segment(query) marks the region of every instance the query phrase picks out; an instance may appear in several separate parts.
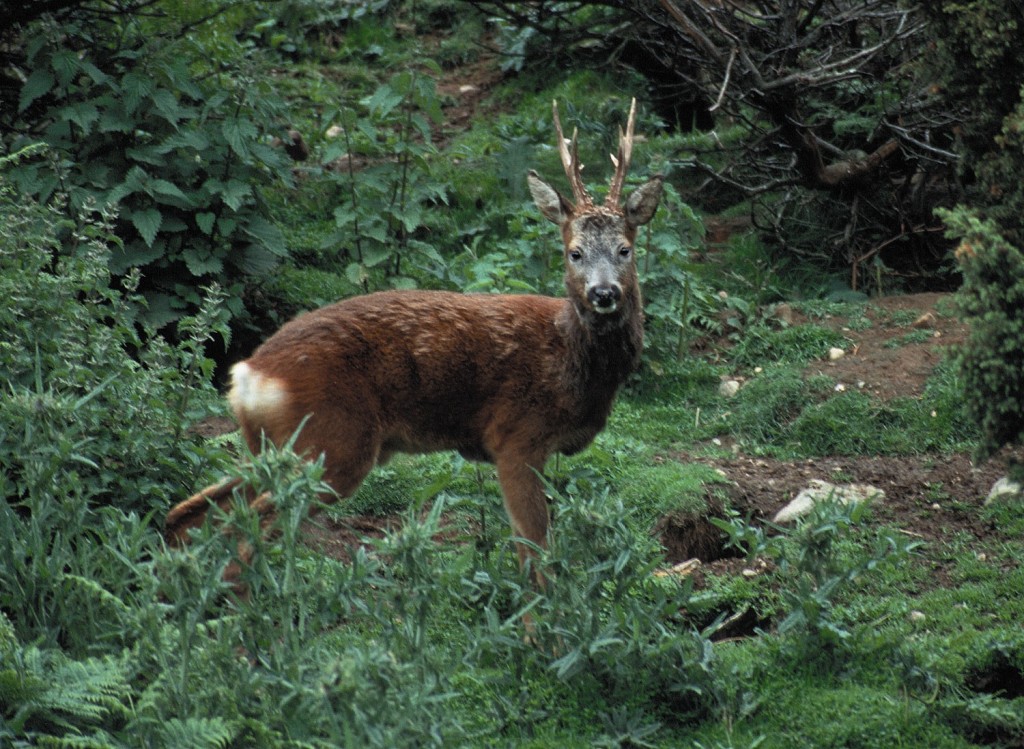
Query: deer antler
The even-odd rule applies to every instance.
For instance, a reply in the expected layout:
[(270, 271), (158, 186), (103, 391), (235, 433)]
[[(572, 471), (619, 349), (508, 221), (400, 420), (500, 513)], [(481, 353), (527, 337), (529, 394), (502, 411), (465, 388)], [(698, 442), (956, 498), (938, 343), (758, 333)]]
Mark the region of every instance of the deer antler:
[(633, 97), (627, 121), (626, 133), (619, 131), (619, 146), (617, 156), (610, 156), (611, 160), (616, 170), (611, 180), (610, 187), (605, 202), (606, 207), (613, 208), (618, 208), (622, 190), (630, 164), (633, 141), (636, 105), (636, 99)]
[(593, 206), (593, 202), (583, 183), (581, 173), (583, 166), (579, 161), (577, 139), (577, 131), (574, 127), (572, 139), (568, 144), (564, 136), (558, 113), (557, 101), (553, 101), (553, 117), (557, 135), (558, 148), (562, 163), (570, 184), (577, 207)]

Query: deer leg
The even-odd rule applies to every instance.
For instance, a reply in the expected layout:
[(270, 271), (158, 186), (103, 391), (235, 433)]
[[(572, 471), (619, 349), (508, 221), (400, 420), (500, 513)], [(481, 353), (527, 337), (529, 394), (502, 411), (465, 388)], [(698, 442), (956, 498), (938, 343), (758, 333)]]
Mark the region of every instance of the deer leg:
[(380, 455), (383, 438), (381, 428), (356, 410), (341, 407), (317, 413), (297, 439), (295, 449), (297, 453), (311, 459), (323, 455), (324, 474), (323, 479), (334, 491), (320, 496), (322, 504), (332, 504), (353, 495), (376, 464)]
[(181, 502), (171, 509), (165, 520), (165, 536), (172, 547), (181, 548), (187, 541), (187, 534), (190, 529), (201, 527), (205, 521), (210, 508), (213, 504), (226, 511), (230, 503), (234, 489), (243, 483), (241, 478), (233, 478), (208, 487)]
[[(546, 496), (538, 472), (543, 466), (544, 460), (528, 461), (517, 455), (506, 457), (499, 457), (496, 461), (498, 476), (504, 498), (505, 507), (515, 534), (541, 548), (546, 548), (549, 517)], [(517, 547), (521, 568), (535, 558), (536, 552), (528, 545), (518, 542)], [(536, 568), (533, 572), (539, 586), (544, 588), (545, 580), (540, 570)]]

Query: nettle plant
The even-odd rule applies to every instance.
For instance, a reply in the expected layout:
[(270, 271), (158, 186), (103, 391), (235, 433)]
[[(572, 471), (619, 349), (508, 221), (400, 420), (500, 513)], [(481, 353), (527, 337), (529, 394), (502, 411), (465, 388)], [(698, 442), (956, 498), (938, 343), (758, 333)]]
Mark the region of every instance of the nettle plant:
[[(343, 196), (334, 210), (336, 230), (325, 239), (325, 249), (332, 250), (348, 261), (345, 272), (349, 280), (369, 292), (372, 279), (381, 272), (389, 279), (388, 287), (414, 287), (416, 283), (407, 272), (418, 268), (432, 275), (442, 275), (447, 263), (429, 237), (443, 211), (431, 210), (447, 203), (447, 189), (432, 175), (430, 159), (438, 152), (432, 140), (432, 126), (442, 121), (441, 107), (433, 79), (421, 72), (408, 70), (398, 73), (363, 100), (346, 104), (327, 117), (329, 141), (322, 158), (331, 167), (326, 173), (335, 180)], [(441, 70), (429, 61), (420, 62), (437, 75)]]
[(11, 165), (7, 178), (23, 193), (47, 204), (60, 192), (68, 197), (68, 216), (95, 207), (116, 207), (119, 246), (109, 258), (112, 273), (123, 276), (130, 268), (141, 268), (148, 319), (162, 326), (199, 307), (199, 287), (215, 281), (228, 288), (232, 313), (239, 313), (239, 278), (268, 271), (287, 253), (281, 231), (266, 218), (260, 188), (292, 178), (286, 154), (270, 145), (282, 107), (252, 58), (245, 59), (236, 45), (215, 33), (197, 34), (186, 18), (179, 19), (177, 35), (157, 35), (141, 13), (93, 17), (84, 12), (60, 19), (46, 18), (28, 27), (22, 36), (27, 74), (15, 109), (4, 113), (7, 146), (14, 151), (40, 139), (48, 145), (51, 157)]

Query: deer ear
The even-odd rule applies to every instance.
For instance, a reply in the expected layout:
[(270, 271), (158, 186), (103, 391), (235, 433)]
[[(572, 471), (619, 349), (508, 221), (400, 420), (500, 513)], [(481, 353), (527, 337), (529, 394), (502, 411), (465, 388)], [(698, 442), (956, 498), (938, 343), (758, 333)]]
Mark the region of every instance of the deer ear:
[(633, 228), (646, 224), (652, 219), (660, 201), (663, 189), (663, 175), (657, 175), (630, 194), (625, 203), (625, 216), (627, 224)]
[(539, 177), (535, 171), (531, 170), (528, 175), (528, 185), (533, 199), (543, 216), (554, 223), (560, 225), (572, 216), (572, 205), (555, 190), (542, 180)]

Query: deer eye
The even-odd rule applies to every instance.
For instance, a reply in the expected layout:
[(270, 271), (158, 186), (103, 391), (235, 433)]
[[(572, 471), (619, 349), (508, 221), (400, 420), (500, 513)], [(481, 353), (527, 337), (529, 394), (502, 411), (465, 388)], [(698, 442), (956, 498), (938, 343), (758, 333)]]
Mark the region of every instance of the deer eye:
[(631, 252), (631, 247), (625, 245), (619, 248), (619, 255), (624, 258), (628, 258)]
[(571, 250), (569, 253), (569, 257), (572, 261), (576, 262), (582, 259), (582, 253), (578, 250)]

